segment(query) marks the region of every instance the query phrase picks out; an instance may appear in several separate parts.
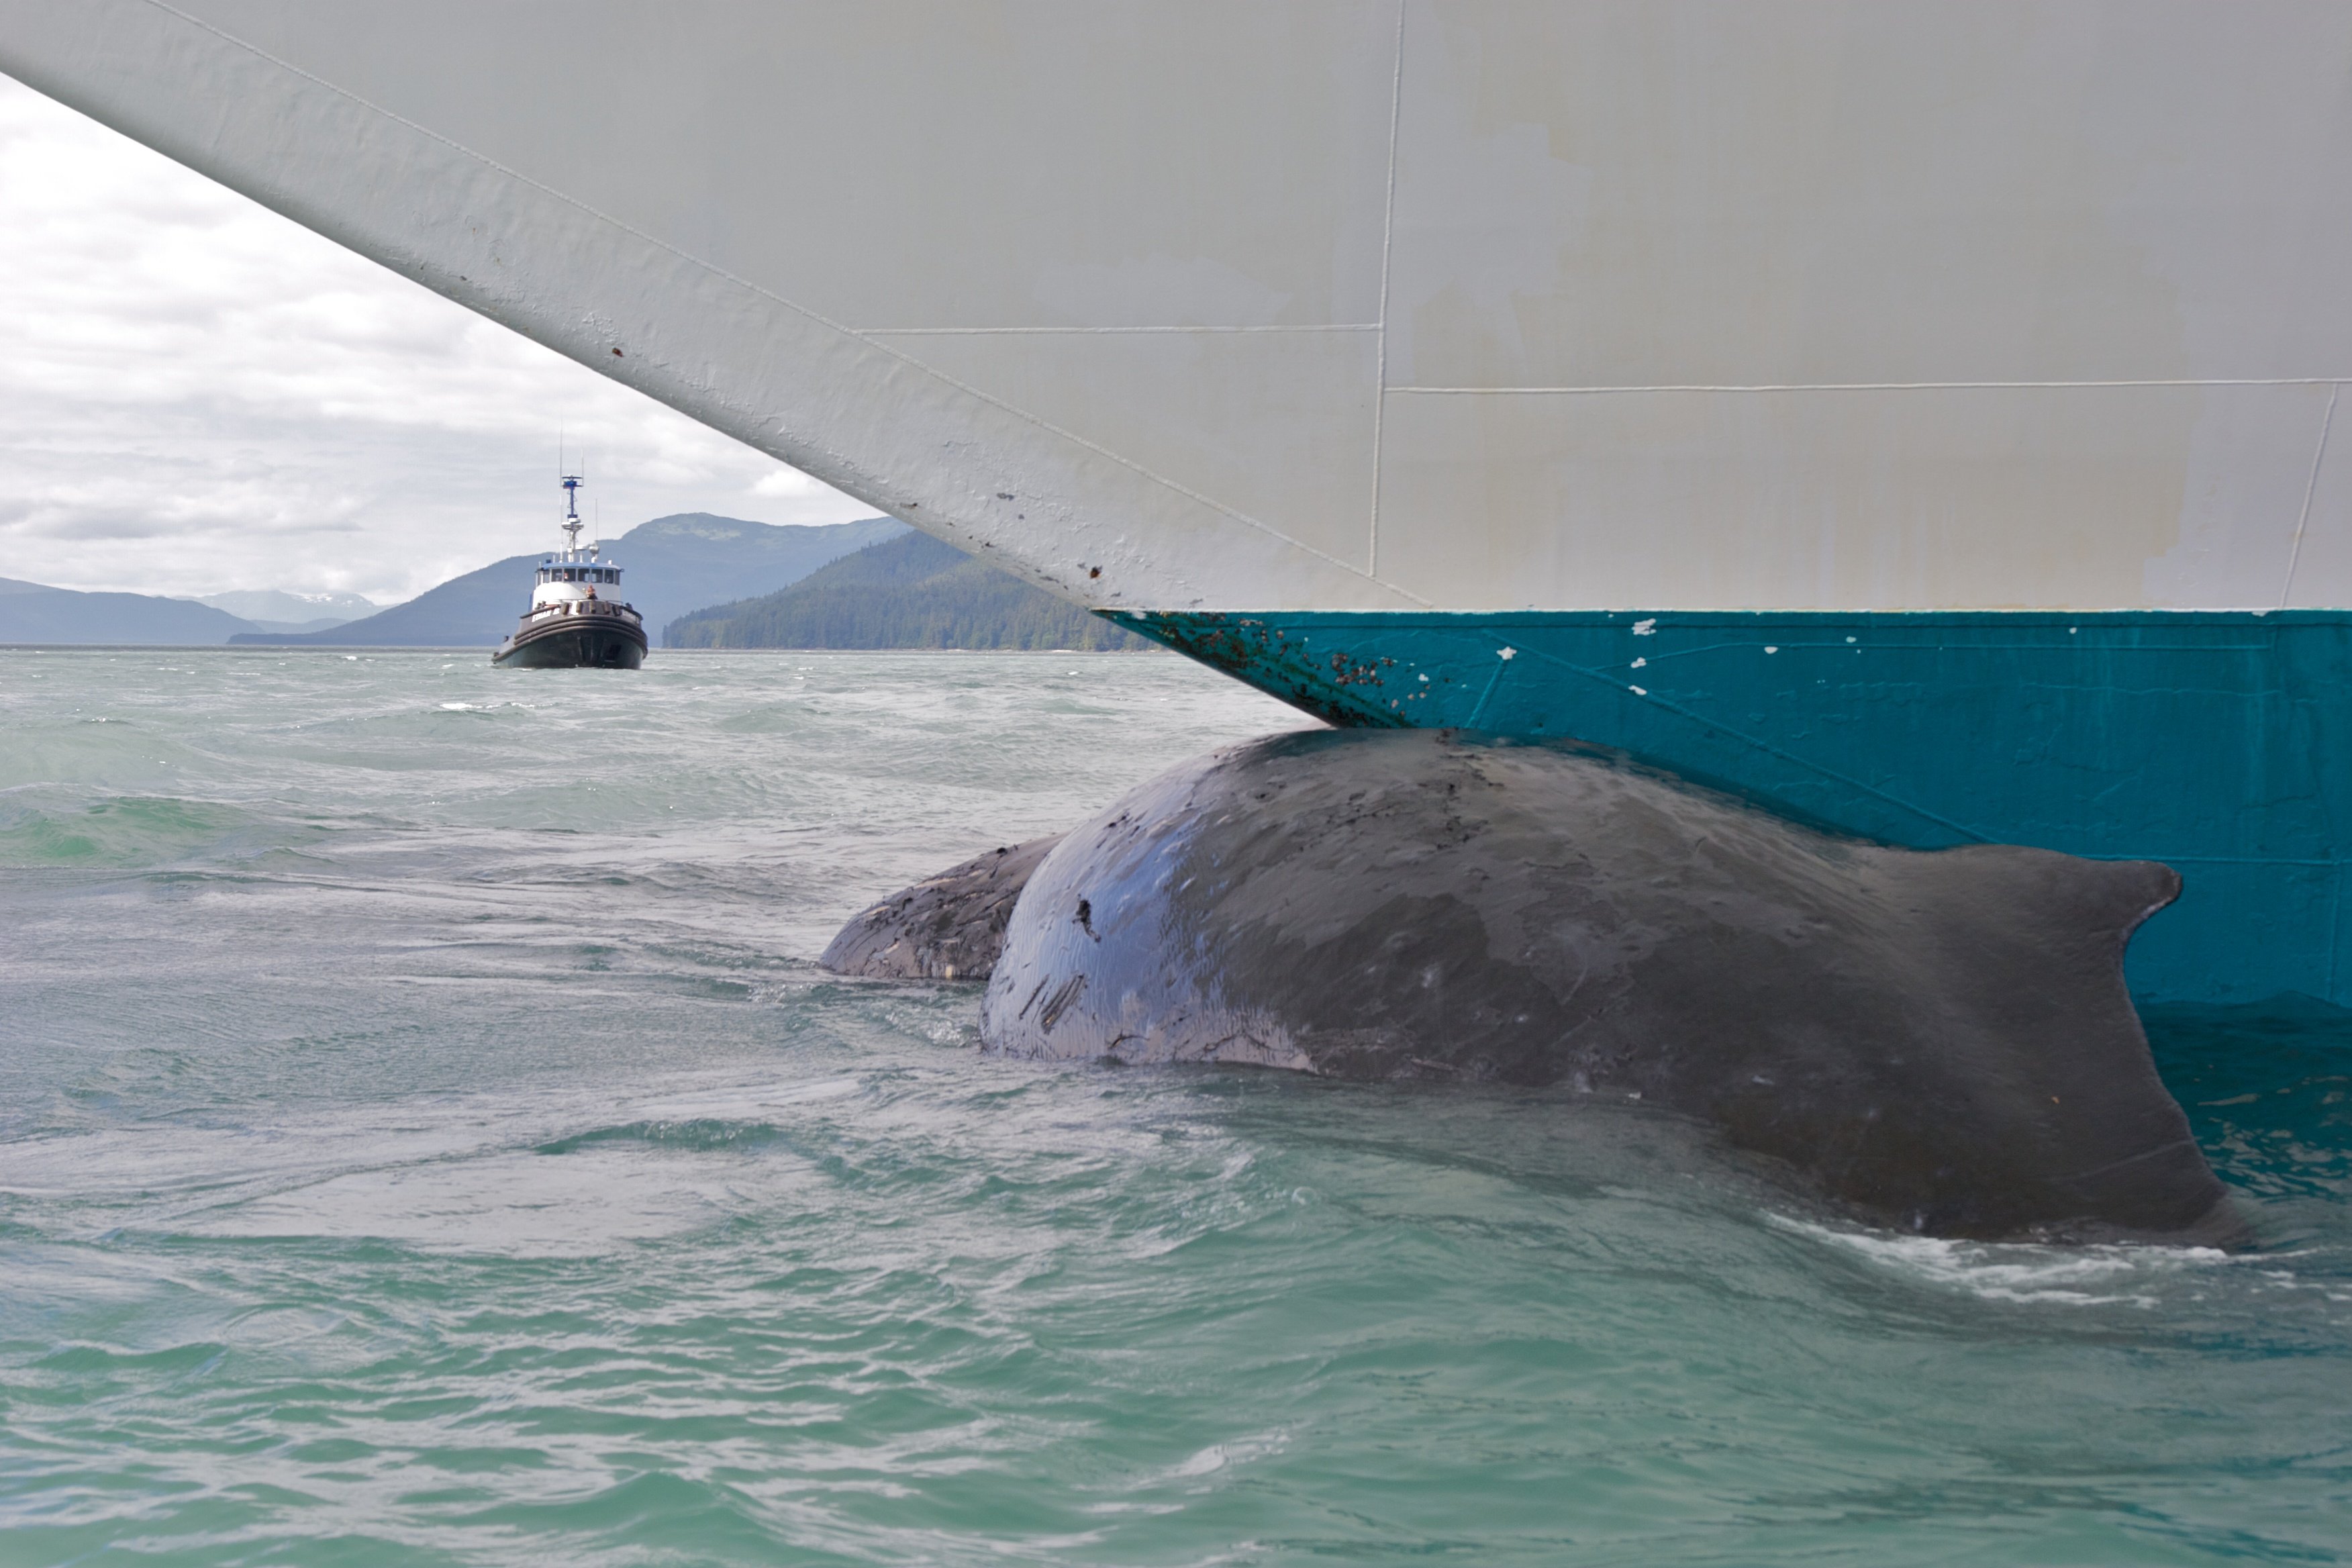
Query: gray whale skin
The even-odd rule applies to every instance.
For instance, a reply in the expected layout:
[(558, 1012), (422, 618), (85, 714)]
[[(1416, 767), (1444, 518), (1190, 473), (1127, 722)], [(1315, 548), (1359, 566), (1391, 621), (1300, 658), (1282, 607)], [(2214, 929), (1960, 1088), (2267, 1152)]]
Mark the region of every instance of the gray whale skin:
[(2158, 1076), (2120, 970), (2128, 935), (2179, 890), (2171, 869), (1995, 845), (1922, 852), (1835, 837), (1592, 747), (1517, 743), (1461, 731), (1348, 730), (1280, 735), (1208, 753), (1139, 788), (1051, 847), (1018, 895), (982, 1005), (983, 1045), (1019, 1057), (1145, 1063), (1241, 1063), (1360, 1079), (1490, 1080), (1680, 1112), (1874, 1221), (1932, 1235), (1993, 1239), (2243, 1241), (2242, 1225)]
[(1018, 898), (1038, 864), (1063, 836), (1055, 835), (995, 849), (927, 879), (856, 915), (836, 935), (817, 962), (828, 971), (870, 978), (921, 980), (986, 980), (1002, 946), (1004, 931)]

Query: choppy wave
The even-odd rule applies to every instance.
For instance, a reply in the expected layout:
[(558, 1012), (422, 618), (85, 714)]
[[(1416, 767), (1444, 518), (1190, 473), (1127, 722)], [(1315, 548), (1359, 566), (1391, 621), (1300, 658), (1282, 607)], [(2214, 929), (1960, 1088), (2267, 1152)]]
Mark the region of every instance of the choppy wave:
[(215, 849), (258, 824), (250, 815), (219, 804), (162, 797), (114, 796), (72, 806), (46, 808), (24, 800), (0, 801), (0, 866), (79, 866), (135, 867), (171, 864), (207, 849)]

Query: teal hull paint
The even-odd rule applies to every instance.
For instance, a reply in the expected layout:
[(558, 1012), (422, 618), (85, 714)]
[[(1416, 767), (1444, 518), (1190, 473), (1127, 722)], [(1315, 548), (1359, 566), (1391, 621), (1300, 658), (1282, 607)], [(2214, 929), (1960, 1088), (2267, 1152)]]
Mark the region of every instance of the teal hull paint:
[(1985, 840), (2030, 844), (2091, 857), (2165, 860), (2183, 873), (2185, 894), (2134, 940), (2127, 972), (2145, 1001), (2237, 1003), (2296, 993), (2352, 1005), (2341, 845), (2352, 818), (2352, 612), (1947, 613), (1700, 612), (1120, 614), (1122, 623), (1339, 725), (1454, 726), (1601, 742), (1845, 831), (1923, 848)]

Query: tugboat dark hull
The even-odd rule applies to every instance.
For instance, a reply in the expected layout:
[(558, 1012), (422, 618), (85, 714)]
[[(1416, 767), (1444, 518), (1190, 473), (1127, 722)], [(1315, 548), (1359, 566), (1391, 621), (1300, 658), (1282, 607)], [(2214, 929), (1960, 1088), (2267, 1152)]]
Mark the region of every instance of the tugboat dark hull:
[(635, 669), (641, 667), (648, 646), (643, 631), (616, 619), (593, 626), (569, 621), (520, 632), (494, 654), (493, 665), (508, 668), (591, 668)]

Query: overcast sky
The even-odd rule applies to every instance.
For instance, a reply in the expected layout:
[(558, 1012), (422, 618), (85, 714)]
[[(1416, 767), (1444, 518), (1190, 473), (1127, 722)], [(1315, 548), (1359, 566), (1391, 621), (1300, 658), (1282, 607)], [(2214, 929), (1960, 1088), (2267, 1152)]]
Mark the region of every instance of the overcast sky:
[(497, 558), (556, 544), (558, 428), (588, 462), (588, 489), (608, 537), (652, 516), (697, 510), (777, 523), (830, 522), (874, 514), (869, 508), (428, 292), (0, 76), (0, 574), (67, 587), (194, 595), (234, 589), (348, 590), (390, 603)]

